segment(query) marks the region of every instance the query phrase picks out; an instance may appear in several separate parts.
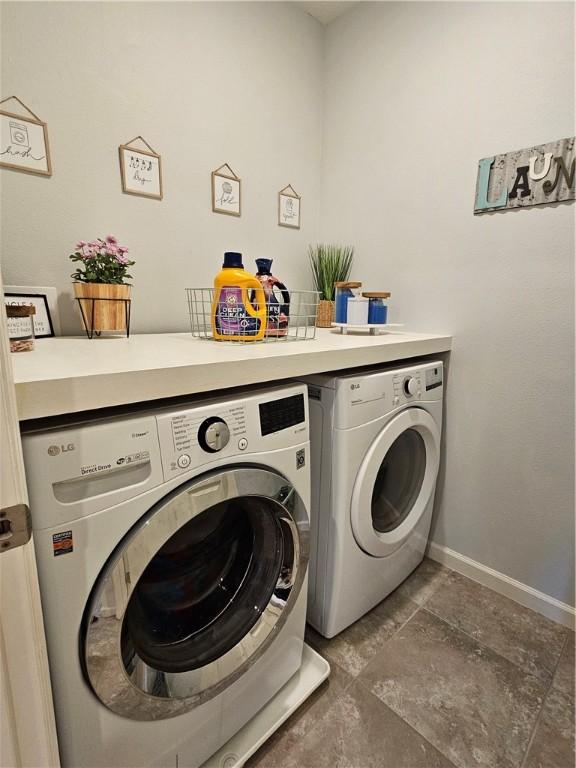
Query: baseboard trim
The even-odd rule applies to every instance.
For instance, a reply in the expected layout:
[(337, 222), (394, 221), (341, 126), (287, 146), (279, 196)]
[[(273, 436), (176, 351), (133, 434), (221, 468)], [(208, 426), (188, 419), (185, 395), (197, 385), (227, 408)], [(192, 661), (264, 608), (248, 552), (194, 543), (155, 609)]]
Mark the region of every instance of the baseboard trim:
[(474, 560), (446, 547), (430, 542), (428, 546), (427, 554), (430, 558), (467, 577), (517, 602), (522, 605), (572, 629), (576, 628), (576, 609), (569, 605)]

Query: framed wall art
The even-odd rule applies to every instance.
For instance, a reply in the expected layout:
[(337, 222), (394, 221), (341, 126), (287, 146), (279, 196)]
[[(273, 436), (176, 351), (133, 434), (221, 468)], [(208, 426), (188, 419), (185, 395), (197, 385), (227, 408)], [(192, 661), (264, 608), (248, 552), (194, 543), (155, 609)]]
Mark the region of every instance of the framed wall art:
[(301, 199), (290, 183), (278, 193), (278, 225), (285, 227), (299, 229), (300, 225)]
[(241, 214), (241, 180), (232, 169), (229, 164), (225, 163), (211, 173), (212, 185), (212, 210), (215, 212), (239, 217)]
[(55, 288), (51, 287), (21, 286), (4, 286), (4, 305), (31, 305), (35, 307), (36, 312), (33, 316), (35, 338), (43, 338), (52, 337), (60, 334), (60, 326), (57, 305), (57, 292)]
[[(123, 193), (160, 200), (163, 198), (163, 190), (161, 157), (141, 136), (137, 136), (129, 142), (119, 146), (119, 153), (122, 187)], [(146, 146), (146, 150), (132, 146), (138, 140)]]
[(0, 167), (28, 173), (46, 176), (52, 176), (52, 171), (48, 138), (47, 124), (42, 121), (19, 99), (15, 96), (10, 96), (0, 102), (0, 106), (9, 101), (17, 102), (19, 107), (14, 106), (15, 111), (0, 108)]

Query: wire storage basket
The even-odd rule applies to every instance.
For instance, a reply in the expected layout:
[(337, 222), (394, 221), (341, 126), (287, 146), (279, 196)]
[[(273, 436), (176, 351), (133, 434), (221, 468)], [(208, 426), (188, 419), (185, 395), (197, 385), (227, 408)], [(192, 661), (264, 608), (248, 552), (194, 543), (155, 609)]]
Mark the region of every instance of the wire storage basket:
[(283, 290), (281, 294), (267, 294), (264, 306), (258, 306), (254, 291), (248, 290), (249, 302), (245, 304), (228, 296), (228, 302), (219, 301), (217, 288), (186, 288), (192, 335), (199, 338), (237, 343), (278, 342), (293, 340), (310, 340), (316, 337), (316, 317), (319, 295), (316, 291)]

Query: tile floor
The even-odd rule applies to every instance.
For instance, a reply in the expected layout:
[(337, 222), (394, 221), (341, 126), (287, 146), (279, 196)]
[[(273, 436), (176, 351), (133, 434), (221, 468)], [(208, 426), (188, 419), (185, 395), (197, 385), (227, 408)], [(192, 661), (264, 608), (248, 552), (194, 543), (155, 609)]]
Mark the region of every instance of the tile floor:
[(574, 633), (496, 593), (427, 559), (391, 596), (353, 626), (329, 641), (310, 629), (306, 640), (331, 662), (331, 677), (246, 764), (249, 768), (574, 768)]

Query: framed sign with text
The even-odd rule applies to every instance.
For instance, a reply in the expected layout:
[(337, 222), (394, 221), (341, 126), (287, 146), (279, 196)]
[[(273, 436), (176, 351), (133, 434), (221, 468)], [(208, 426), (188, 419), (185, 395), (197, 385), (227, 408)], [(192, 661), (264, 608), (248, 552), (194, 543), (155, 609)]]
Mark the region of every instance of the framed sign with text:
[(4, 286), (4, 305), (30, 305), (35, 307), (33, 318), (35, 338), (46, 338), (60, 334), (60, 327), (57, 306), (57, 292), (55, 288), (47, 287), (19, 286)]
[[(15, 96), (10, 96), (0, 102), (0, 105), (12, 100), (21, 106), (14, 107), (9, 111), (0, 109), (0, 166), (14, 170), (38, 175), (51, 176), (52, 172), (48, 136), (47, 124), (42, 121), (19, 99)], [(22, 114), (23, 109), (28, 114)]]
[[(123, 193), (155, 199), (162, 200), (163, 192), (161, 158), (141, 136), (137, 136), (128, 143), (119, 146), (119, 153), (122, 187)], [(146, 150), (132, 146), (137, 141), (142, 142), (147, 148)]]
[(212, 210), (215, 212), (239, 217), (241, 214), (241, 179), (234, 172), (229, 164), (225, 163), (211, 173), (212, 187)]

